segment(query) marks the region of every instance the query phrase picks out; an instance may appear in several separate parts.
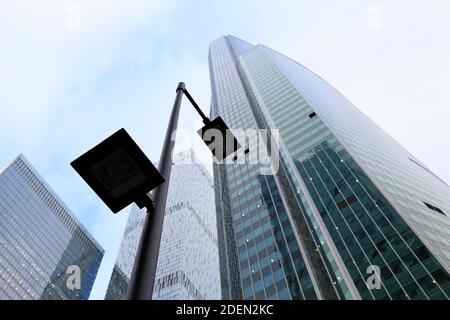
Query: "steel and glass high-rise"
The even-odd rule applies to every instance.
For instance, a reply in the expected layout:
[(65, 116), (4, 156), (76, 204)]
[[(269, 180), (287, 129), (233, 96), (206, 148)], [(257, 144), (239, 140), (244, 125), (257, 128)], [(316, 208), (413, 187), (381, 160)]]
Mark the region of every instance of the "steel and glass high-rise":
[[(268, 175), (261, 175), (261, 164), (214, 164), (214, 170), (222, 292), (224, 298), (239, 299), (449, 299), (450, 292), (450, 187), (368, 118), (328, 83), (302, 65), (263, 45), (253, 45), (232, 36), (223, 36), (210, 44), (209, 61), (212, 94), (211, 117), (221, 116), (231, 129), (271, 129), (279, 132), (279, 168)], [(367, 282), (375, 267), (380, 268), (380, 286), (371, 289)]]
[(0, 300), (11, 299), (15, 300), (32, 299), (50, 300), (81, 299), (88, 299), (104, 253), (103, 249), (22, 154), (15, 159), (0, 174)]

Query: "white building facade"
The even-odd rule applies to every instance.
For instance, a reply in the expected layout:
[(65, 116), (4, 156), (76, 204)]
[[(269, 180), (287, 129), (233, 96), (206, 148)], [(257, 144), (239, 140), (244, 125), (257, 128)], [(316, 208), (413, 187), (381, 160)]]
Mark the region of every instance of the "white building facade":
[[(172, 170), (161, 241), (157, 271), (153, 295), (153, 299), (164, 300), (193, 299), (197, 300), (208, 299), (220, 299), (220, 282), (216, 219), (214, 199), (214, 189), (211, 176), (195, 156), (192, 150), (187, 150), (175, 155), (173, 159), (174, 165)], [(129, 279), (131, 274), (145, 215), (145, 209), (141, 210), (133, 204), (106, 295), (105, 299), (125, 299)]]

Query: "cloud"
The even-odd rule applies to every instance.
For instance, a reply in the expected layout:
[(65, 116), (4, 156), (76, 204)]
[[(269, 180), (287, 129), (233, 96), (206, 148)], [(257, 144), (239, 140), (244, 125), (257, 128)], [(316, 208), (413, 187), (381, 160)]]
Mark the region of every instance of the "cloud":
[[(49, 113), (64, 114), (64, 105), (68, 104), (75, 93), (81, 93), (88, 88), (96, 81), (108, 81), (107, 77), (113, 78), (130, 66), (132, 59), (136, 65), (150, 59), (153, 51), (149, 47), (150, 40), (137, 42), (137, 33), (141, 32), (142, 26), (162, 12), (168, 13), (174, 1), (103, 1), (30, 1), (2, 2), (0, 13), (0, 35), (2, 49), (0, 53), (0, 68), (3, 74), (0, 78), (1, 118), (0, 135), (4, 137), (11, 136), (15, 139), (20, 138), (25, 144), (30, 145), (35, 142), (39, 145), (40, 132), (46, 132), (45, 128)], [(66, 10), (72, 7), (79, 7), (80, 21), (80, 29), (73, 29), (67, 26), (71, 13)], [(126, 62), (122, 69), (116, 67)], [(38, 133), (30, 138), (30, 132)], [(98, 79), (103, 74), (106, 78)]]

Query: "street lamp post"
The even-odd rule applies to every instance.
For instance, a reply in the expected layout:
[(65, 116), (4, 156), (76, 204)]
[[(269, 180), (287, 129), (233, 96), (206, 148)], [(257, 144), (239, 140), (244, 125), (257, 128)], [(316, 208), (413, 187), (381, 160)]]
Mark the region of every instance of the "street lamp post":
[(215, 158), (220, 161), (237, 151), (241, 146), (229, 130), (222, 118), (218, 117), (211, 121), (202, 111), (186, 89), (184, 83), (180, 82), (176, 90), (176, 96), (167, 129), (159, 164), (158, 171), (123, 128), (75, 160), (71, 164), (80, 175), (114, 213), (119, 211), (134, 201), (141, 209), (145, 207), (147, 211), (128, 289), (127, 300), (151, 300), (153, 292), (166, 204), (172, 166), (172, 157), (182, 97), (184, 93), (188, 99), (202, 118), (205, 126), (199, 130), (199, 134), (212, 152)]
[(168, 125), (161, 155), (158, 167), (159, 172), (167, 180), (155, 190), (153, 199), (154, 207), (147, 207), (147, 212), (132, 272), (128, 292), (128, 300), (151, 300), (152, 296), (157, 265), (161, 237), (165, 210), (168, 190), (170, 180), (172, 165), (172, 154), (175, 142), (175, 136), (171, 136), (176, 133), (179, 114), (182, 98), (185, 88), (185, 84), (180, 82), (176, 90), (176, 96)]
[(205, 125), (202, 132), (208, 129), (215, 129), (219, 131), (222, 137), (222, 140), (227, 139), (228, 142), (221, 140), (220, 155), (214, 155), (220, 160), (236, 151), (240, 146), (236, 139), (230, 132), (224, 121), (219, 117), (212, 121), (206, 116), (186, 89), (184, 83), (180, 82), (176, 90), (176, 95), (172, 111), (167, 129), (164, 143), (158, 167), (159, 171), (166, 181), (155, 189), (153, 199), (154, 207), (148, 207), (148, 213), (145, 218), (143, 228), (135, 260), (128, 291), (128, 300), (151, 300), (153, 292), (157, 266), (164, 217), (172, 165), (172, 155), (175, 142), (178, 118), (183, 94), (187, 97), (190, 102), (201, 117)]

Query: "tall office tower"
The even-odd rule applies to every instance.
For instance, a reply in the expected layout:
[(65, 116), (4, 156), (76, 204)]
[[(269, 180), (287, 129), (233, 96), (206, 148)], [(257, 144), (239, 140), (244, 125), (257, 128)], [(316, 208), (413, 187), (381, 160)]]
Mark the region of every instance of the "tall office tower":
[[(219, 264), (216, 230), (216, 219), (213, 184), (210, 175), (195, 156), (192, 150), (187, 150), (175, 155), (173, 159), (174, 165), (172, 170), (162, 234), (153, 298), (159, 300), (200, 299), (220, 299), (220, 287)], [(137, 206), (133, 204), (105, 298), (106, 299), (125, 299), (141, 232), (145, 216), (145, 209), (140, 210)]]
[(104, 251), (101, 247), (22, 154), (20, 155), (0, 173), (0, 300), (13, 299), (17, 300), (28, 299), (41, 299), (45, 300), (62, 299), (88, 299), (102, 259)]
[(262, 175), (258, 164), (214, 164), (214, 170), (222, 292), (223, 298), (240, 299), (448, 299), (450, 295), (450, 187), (358, 110), (335, 89), (310, 70), (281, 54), (262, 45), (254, 46), (230, 35), (213, 41), (208, 52), (212, 93), (211, 114), (212, 118), (220, 115), (232, 129), (277, 129), (279, 134), (279, 167), (270, 175)]

